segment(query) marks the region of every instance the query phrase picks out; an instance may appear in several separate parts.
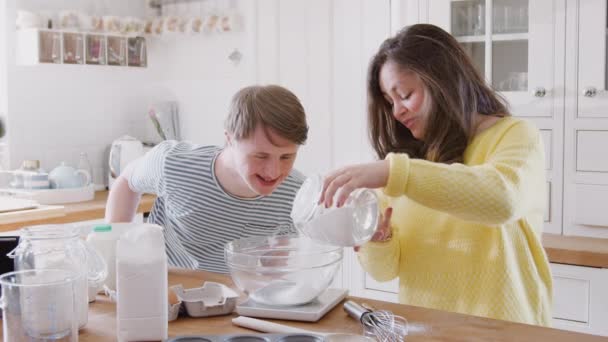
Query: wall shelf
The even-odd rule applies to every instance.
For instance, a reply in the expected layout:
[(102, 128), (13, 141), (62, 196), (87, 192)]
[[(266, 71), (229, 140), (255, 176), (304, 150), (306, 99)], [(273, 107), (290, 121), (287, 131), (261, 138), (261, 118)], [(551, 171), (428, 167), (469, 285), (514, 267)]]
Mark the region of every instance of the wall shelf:
[(16, 64), (21, 65), (59, 64), (127, 66), (136, 67), (147, 67), (147, 49), (146, 38), (139, 36), (132, 36), (94, 32), (82, 32), (40, 29), (26, 29), (17, 31), (16, 44)]

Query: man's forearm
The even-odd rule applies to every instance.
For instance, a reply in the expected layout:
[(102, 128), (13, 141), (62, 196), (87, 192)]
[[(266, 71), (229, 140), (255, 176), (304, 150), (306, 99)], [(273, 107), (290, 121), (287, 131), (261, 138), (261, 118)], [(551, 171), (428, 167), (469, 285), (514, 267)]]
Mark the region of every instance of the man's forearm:
[(140, 199), (141, 194), (132, 191), (128, 184), (128, 180), (123, 176), (119, 176), (113, 184), (106, 204), (105, 221), (108, 223), (127, 222), (131, 222), (135, 216)]

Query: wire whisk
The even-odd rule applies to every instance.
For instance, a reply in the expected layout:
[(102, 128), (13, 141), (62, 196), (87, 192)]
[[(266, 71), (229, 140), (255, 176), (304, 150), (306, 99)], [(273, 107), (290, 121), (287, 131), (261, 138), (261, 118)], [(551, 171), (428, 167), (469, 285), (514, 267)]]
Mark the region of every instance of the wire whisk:
[(344, 305), (344, 310), (352, 317), (360, 321), (363, 327), (365, 335), (374, 337), (380, 342), (403, 342), (408, 332), (407, 320), (400, 316), (394, 315), (391, 311), (383, 310), (372, 310), (364, 307), (352, 301), (347, 301)]

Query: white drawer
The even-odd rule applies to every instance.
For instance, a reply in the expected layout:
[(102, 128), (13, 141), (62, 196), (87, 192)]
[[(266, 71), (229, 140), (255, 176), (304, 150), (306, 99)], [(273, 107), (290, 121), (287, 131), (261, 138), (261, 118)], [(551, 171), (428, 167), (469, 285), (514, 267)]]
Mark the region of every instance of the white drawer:
[(586, 225), (598, 227), (608, 227), (608, 212), (606, 209), (606, 198), (608, 198), (608, 186), (593, 185), (575, 184), (575, 204), (574, 212), (573, 223), (580, 225)]
[(597, 172), (608, 173), (608, 158), (603, 158), (597, 153), (601, 153), (600, 146), (608, 146), (608, 131), (596, 130), (576, 130), (576, 170), (586, 172)]
[(556, 264), (551, 264), (554, 288), (553, 299), (553, 323), (555, 328), (563, 329), (599, 335), (608, 336), (608, 269)]
[(566, 275), (560, 275), (558, 271), (553, 277), (554, 294), (553, 311), (553, 318), (568, 320), (578, 322), (587, 323), (589, 319), (590, 279), (582, 279)]

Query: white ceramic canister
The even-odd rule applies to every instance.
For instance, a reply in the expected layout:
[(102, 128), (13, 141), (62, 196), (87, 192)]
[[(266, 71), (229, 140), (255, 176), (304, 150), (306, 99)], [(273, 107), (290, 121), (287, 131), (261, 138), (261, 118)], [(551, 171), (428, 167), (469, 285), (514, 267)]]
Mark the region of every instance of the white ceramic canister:
[(119, 342), (126, 341), (148, 341), (166, 340), (168, 336), (168, 318), (167, 291), (168, 286), (167, 261), (163, 232), (161, 226), (150, 224), (142, 224), (132, 228), (120, 236), (116, 249), (117, 325), (117, 337)]

